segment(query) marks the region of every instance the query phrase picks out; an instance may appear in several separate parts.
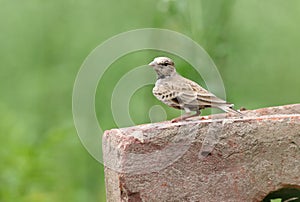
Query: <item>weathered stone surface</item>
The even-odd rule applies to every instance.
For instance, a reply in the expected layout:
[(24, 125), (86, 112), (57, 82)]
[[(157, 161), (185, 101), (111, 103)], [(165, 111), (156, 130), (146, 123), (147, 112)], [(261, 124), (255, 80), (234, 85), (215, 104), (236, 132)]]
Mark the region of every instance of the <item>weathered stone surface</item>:
[(107, 201), (191, 201), (216, 202), (260, 201), (270, 192), (286, 186), (295, 185), (300, 185), (300, 104), (267, 108), (242, 112), (247, 115), (243, 118), (226, 115), (215, 115), (201, 119), (176, 123), (165, 122), (152, 124), (148, 124), (127, 128), (106, 131), (103, 137), (103, 150), (105, 165), (105, 169), (107, 196)]

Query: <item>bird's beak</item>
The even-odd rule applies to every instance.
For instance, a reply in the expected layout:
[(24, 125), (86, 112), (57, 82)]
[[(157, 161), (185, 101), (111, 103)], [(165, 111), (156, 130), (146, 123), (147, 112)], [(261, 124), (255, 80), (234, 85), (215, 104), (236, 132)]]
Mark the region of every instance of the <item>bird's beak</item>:
[(153, 61), (148, 64), (148, 65), (154, 67), (157, 63)]

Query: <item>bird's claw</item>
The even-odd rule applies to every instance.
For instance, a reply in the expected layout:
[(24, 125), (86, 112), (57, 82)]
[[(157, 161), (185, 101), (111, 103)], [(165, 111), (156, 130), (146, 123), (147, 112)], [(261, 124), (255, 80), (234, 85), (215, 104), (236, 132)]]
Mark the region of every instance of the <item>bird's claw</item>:
[(171, 123), (176, 123), (182, 121), (186, 119), (185, 117), (177, 117), (179, 118), (175, 118), (171, 120)]

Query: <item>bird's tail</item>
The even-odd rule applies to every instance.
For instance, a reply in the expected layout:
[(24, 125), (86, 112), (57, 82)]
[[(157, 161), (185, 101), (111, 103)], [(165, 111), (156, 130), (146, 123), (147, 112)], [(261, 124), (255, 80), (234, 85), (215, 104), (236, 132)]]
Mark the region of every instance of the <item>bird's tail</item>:
[(220, 106), (216, 107), (224, 111), (229, 113), (233, 113), (237, 114), (242, 117), (245, 116), (244, 114), (232, 108), (233, 106), (234, 105), (228, 106), (229, 105), (223, 105), (225, 106)]

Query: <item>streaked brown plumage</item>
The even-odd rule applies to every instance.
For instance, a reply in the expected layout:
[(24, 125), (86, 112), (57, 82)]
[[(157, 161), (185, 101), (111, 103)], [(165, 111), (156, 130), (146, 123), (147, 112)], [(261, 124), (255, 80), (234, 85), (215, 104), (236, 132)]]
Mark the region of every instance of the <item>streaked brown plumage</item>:
[[(227, 102), (217, 97), (196, 83), (179, 75), (176, 71), (174, 63), (170, 58), (164, 57), (156, 57), (149, 65), (153, 67), (156, 72), (158, 76), (157, 80), (153, 89), (153, 93), (155, 97), (161, 101), (169, 106), (177, 109), (181, 109), (185, 110), (186, 114), (178, 118), (171, 120), (174, 122), (187, 119), (191, 117), (200, 115), (202, 109), (211, 107), (214, 108), (218, 108), (226, 112), (231, 112), (236, 113), (242, 115), (241, 113), (233, 109), (233, 104)], [(191, 111), (195, 111), (195, 114), (191, 115)]]

